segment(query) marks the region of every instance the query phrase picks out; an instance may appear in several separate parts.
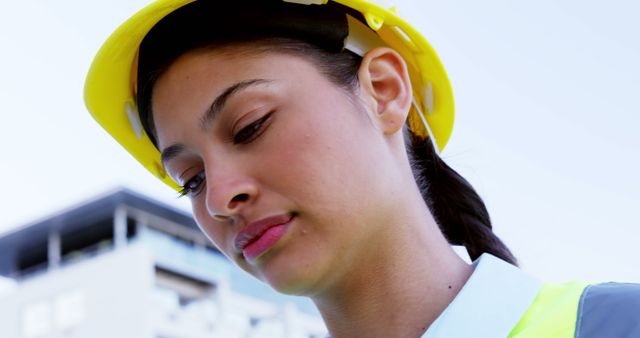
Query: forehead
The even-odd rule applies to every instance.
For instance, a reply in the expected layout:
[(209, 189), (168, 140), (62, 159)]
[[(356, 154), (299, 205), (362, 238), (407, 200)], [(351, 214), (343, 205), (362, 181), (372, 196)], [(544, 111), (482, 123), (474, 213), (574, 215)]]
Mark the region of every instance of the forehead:
[[(189, 52), (176, 59), (159, 78), (154, 86), (152, 100), (154, 111), (163, 107), (172, 102), (183, 104), (194, 101), (208, 100), (225, 88), (237, 82), (258, 78), (273, 80), (293, 81), (297, 82), (305, 79), (310, 80), (320, 80), (320, 75), (310, 59), (301, 56), (275, 51), (254, 50), (246, 47), (231, 47), (218, 49), (201, 49)], [(170, 102), (165, 102), (164, 98), (171, 98)], [(201, 98), (198, 94), (206, 95)], [(179, 101), (175, 98), (184, 98)]]
[(317, 79), (320, 74), (310, 58), (301, 56), (293, 53), (283, 52), (276, 49), (272, 50), (242, 46), (235, 46), (212, 49), (198, 49), (184, 54), (174, 61), (159, 78), (155, 85), (153, 99), (169, 94), (181, 87), (197, 84), (206, 85), (212, 89), (218, 87), (222, 88), (230, 85), (235, 82), (256, 78), (264, 78), (288, 80), (293, 80), (300, 77), (313, 77)]

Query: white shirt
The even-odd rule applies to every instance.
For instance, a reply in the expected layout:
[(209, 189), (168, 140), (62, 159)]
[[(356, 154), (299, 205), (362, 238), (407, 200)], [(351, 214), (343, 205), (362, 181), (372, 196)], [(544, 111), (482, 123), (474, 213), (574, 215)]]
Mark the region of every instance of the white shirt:
[(507, 337), (531, 304), (542, 287), (542, 283), (526, 274), (518, 268), (488, 253), (484, 253), (472, 264), (474, 271), (457, 296), (431, 325), (421, 338), (494, 338)]

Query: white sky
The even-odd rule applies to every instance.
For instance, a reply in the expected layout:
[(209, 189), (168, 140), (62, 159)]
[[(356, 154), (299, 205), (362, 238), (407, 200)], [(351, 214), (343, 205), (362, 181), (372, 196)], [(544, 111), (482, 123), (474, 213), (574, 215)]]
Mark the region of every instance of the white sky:
[[(640, 103), (640, 39), (640, 4), (633, 0), (593, 0), (481, 1), (403, 0), (398, 5), (433, 44), (447, 68), (456, 93), (457, 117), (453, 138), (442, 156), (477, 188), (490, 209), (495, 229), (520, 259), (523, 269), (544, 280), (640, 281), (640, 268), (636, 260), (640, 226), (636, 212), (640, 207)], [(0, 1), (0, 143), (3, 147), (0, 171), (4, 187), (0, 200), (0, 232), (38, 219), (117, 186), (125, 186), (187, 210), (187, 201), (177, 201), (175, 193), (158, 182), (102, 131), (85, 110), (82, 98), (83, 81), (94, 54), (114, 28), (147, 1), (119, 0), (104, 1), (62, 0)]]

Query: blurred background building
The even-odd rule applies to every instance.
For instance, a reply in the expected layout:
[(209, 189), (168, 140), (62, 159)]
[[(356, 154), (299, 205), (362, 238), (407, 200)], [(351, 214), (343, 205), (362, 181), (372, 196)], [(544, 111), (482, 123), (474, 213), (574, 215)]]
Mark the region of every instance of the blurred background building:
[(304, 298), (279, 295), (236, 267), (211, 245), (198, 229), (190, 215), (126, 189), (122, 189), (69, 209), (49, 218), (21, 227), (0, 236), (0, 273), (12, 286), (11, 291), (0, 296), (0, 338), (58, 337), (81, 338), (205, 338), (250, 338), (267, 337), (304, 338), (323, 337), (326, 330), (319, 315), (311, 302)]

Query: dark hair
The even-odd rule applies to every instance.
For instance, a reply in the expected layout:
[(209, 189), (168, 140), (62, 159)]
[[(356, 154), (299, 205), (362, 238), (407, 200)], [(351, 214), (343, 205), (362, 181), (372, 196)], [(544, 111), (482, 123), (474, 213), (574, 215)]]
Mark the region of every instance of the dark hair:
[[(288, 53), (312, 59), (317, 67), (331, 81), (352, 94), (358, 87), (357, 73), (361, 62), (361, 57), (347, 50), (328, 47), (328, 43), (318, 44), (299, 37), (293, 37), (289, 34), (264, 34), (264, 31), (243, 34), (234, 39), (225, 36), (223, 40), (213, 37), (190, 37), (191, 43), (178, 43), (178, 47), (166, 53), (167, 39), (166, 34), (171, 34), (171, 39), (182, 38), (176, 32), (176, 25), (188, 24), (180, 20), (189, 20), (189, 25), (193, 22), (189, 15), (178, 16), (178, 21), (174, 14), (172, 24), (162, 33), (155, 32), (153, 39), (144, 39), (139, 58), (138, 90), (137, 99), (141, 122), (149, 136), (155, 144), (155, 133), (151, 108), (151, 101), (155, 82), (180, 55), (196, 49), (218, 48), (251, 43), (251, 53), (274, 51)], [(407, 127), (406, 142), (414, 176), (424, 199), (445, 237), (452, 244), (465, 246), (472, 261), (486, 251), (516, 266), (516, 260), (504, 243), (494, 234), (488, 212), (480, 197), (469, 183), (441, 159), (434, 149), (431, 142), (414, 134)], [(188, 34), (200, 34), (202, 30), (190, 30)], [(184, 12), (183, 8), (196, 5), (188, 5), (174, 12)], [(204, 2), (198, 0), (194, 4)]]
[(410, 131), (407, 136), (408, 150), (414, 176), (419, 187), (423, 198), (434, 216), (442, 232), (450, 243), (456, 245), (464, 245), (471, 259), (474, 260), (485, 252), (490, 253), (516, 266), (517, 260), (506, 246), (493, 232), (489, 214), (484, 203), (470, 183), (444, 162), (436, 152), (430, 140), (422, 138)]

